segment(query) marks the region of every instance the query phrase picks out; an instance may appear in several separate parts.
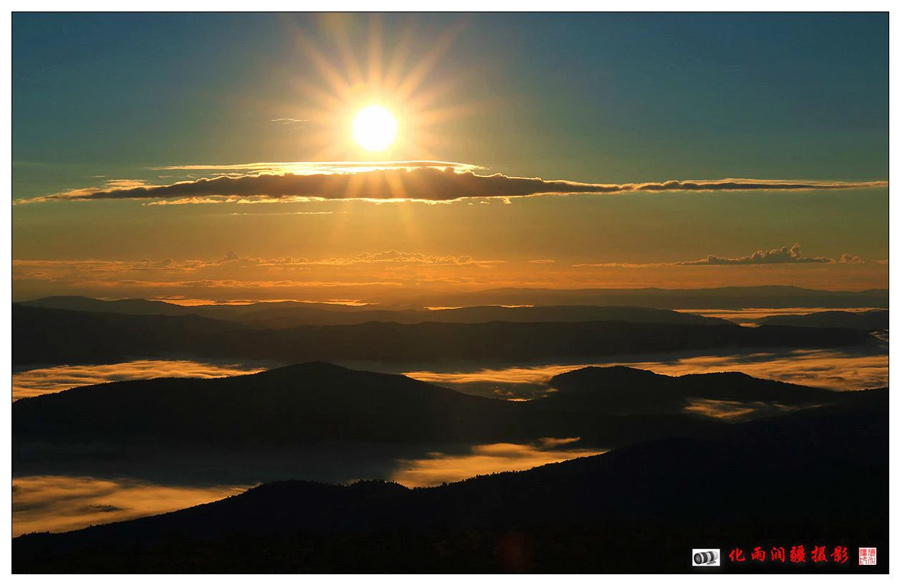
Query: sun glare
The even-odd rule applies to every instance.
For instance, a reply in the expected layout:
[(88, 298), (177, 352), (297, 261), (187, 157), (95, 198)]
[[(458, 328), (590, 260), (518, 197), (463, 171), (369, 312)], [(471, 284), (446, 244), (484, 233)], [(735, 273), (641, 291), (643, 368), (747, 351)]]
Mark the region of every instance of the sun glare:
[(360, 110), (354, 119), (353, 126), (353, 135), (358, 144), (369, 151), (382, 151), (392, 144), (396, 136), (397, 128), (397, 120), (390, 111), (381, 105), (370, 105)]

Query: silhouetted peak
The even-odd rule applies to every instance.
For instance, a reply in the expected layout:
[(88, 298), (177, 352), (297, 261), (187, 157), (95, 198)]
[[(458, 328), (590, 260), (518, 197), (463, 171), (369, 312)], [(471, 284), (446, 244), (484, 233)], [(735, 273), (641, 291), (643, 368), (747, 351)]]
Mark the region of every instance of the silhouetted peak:
[[(354, 385), (385, 384), (404, 385), (411, 383), (425, 385), (400, 374), (391, 374), (362, 370), (355, 370), (324, 361), (314, 361), (274, 368), (253, 375), (268, 380), (291, 383), (295, 382), (314, 381), (322, 383), (328, 383), (332, 382), (345, 385)], [(435, 385), (434, 389), (439, 389)]]
[(373, 496), (384, 495), (391, 495), (408, 492), (409, 488), (394, 482), (386, 480), (360, 480), (350, 485), (349, 489), (357, 493)]
[(686, 374), (678, 377), (684, 379), (697, 379), (699, 378), (714, 379), (721, 381), (755, 380), (759, 380), (759, 379), (740, 371), (724, 371), (720, 372), (714, 372), (700, 373)]
[(257, 374), (274, 377), (297, 376), (344, 375), (351, 374), (363, 374), (368, 373), (353, 370), (324, 361), (312, 361), (274, 368)]
[(322, 494), (338, 490), (340, 486), (305, 480), (282, 480), (264, 483), (251, 488), (240, 496), (245, 499), (260, 498), (270, 502), (285, 501), (293, 500), (298, 497)]
[(353, 370), (325, 361), (312, 361), (291, 365), (282, 369), (291, 370), (313, 372), (349, 372)]
[(281, 480), (261, 484), (252, 488), (246, 492), (242, 499), (258, 498), (270, 505), (280, 503), (284, 504), (314, 497), (328, 497), (344, 495), (350, 497), (387, 497), (405, 493), (410, 490), (404, 486), (387, 480), (361, 480), (349, 485), (339, 485), (303, 480)]
[(558, 382), (564, 384), (586, 380), (601, 384), (606, 383), (618, 383), (630, 381), (644, 381), (669, 377), (658, 374), (649, 370), (644, 370), (620, 365), (604, 367), (591, 366), (575, 370), (554, 376), (550, 381), (553, 386)]

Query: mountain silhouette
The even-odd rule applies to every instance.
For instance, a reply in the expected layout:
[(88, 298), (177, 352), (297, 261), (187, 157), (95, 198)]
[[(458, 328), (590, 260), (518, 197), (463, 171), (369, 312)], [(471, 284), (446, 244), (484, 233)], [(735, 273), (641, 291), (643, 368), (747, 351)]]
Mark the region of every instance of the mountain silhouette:
[(257, 444), (291, 444), (308, 439), (327, 439), (401, 442), (466, 440), (491, 441), (510, 434), (510, 425), (521, 404), (475, 397), (397, 375), (354, 371), (319, 361), (280, 368), (256, 374), (214, 379), (188, 379), (178, 378), (113, 382), (15, 401), (15, 436), (22, 439), (133, 441), (145, 439), (162, 442), (195, 442), (245, 446)]
[(275, 360), (286, 364), (307, 361), (342, 361), (427, 362), (457, 360), (492, 360), (498, 362), (519, 362), (533, 360), (590, 358), (600, 356), (730, 348), (783, 347), (821, 348), (873, 344), (873, 338), (865, 332), (847, 329), (818, 329), (795, 327), (741, 327), (735, 324), (711, 325), (611, 321), (555, 322), (428, 323), (410, 324), (371, 322), (353, 325), (310, 325), (278, 329), (268, 329), (194, 315), (157, 316), (58, 310), (14, 304), (12, 312), (13, 364), (108, 363), (141, 357), (169, 358), (174, 356), (207, 358)]
[(350, 440), (384, 442), (487, 442), (534, 440), (544, 437), (582, 437), (583, 442), (608, 448), (660, 436), (709, 434), (722, 423), (685, 413), (690, 397), (796, 406), (824, 405), (846, 399), (845, 394), (749, 377), (741, 374), (713, 374), (673, 377), (622, 367), (582, 369), (555, 377), (550, 384), (560, 389), (544, 398), (524, 403), (468, 395), (402, 376), (352, 370), (316, 361), (254, 374), (214, 379), (188, 379), (180, 378), (113, 382), (17, 400), (12, 407), (14, 441), (127, 443), (237, 445), (294, 445), (313, 440)]
[[(289, 481), (266, 484), (225, 500), (167, 514), (64, 533), (26, 535), (13, 540), (13, 572), (492, 572), (501, 571), (630, 573), (689, 572), (691, 548), (714, 547), (726, 555), (731, 548), (812, 546), (886, 547), (888, 534), (888, 393), (885, 389), (850, 393), (846, 401), (783, 416), (721, 427), (716, 437), (672, 437), (640, 443), (604, 454), (514, 473), (500, 473), (433, 488), (410, 489), (384, 482), (363, 482), (348, 486)], [(888, 557), (880, 555), (878, 567), (809, 562), (799, 565), (723, 563), (719, 571), (784, 572), (889, 572)]]
[(681, 412), (690, 399), (698, 399), (747, 403), (763, 402), (788, 406), (804, 406), (819, 405), (840, 400), (843, 395), (833, 391), (756, 378), (740, 372), (727, 372), (683, 375), (675, 377), (656, 374), (650, 371), (619, 366), (609, 367), (588, 367), (554, 376), (549, 384), (560, 391), (548, 395), (541, 403), (549, 407), (567, 406), (582, 409), (589, 408), (608, 413), (623, 414)]

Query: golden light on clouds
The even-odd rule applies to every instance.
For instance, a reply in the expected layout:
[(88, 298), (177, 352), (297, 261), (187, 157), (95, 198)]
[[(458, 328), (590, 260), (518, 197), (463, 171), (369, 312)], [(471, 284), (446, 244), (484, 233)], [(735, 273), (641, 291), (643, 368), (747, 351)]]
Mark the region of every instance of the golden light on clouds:
[(115, 364), (65, 365), (12, 372), (12, 400), (59, 392), (76, 387), (127, 380), (175, 377), (192, 378), (217, 378), (250, 374), (266, 370), (263, 366), (234, 363), (219, 363), (190, 360), (134, 360)]
[(13, 537), (34, 532), (60, 532), (79, 529), (89, 526), (126, 520), (178, 510), (221, 499), (245, 491), (249, 486), (167, 486), (126, 479), (115, 480), (84, 477), (45, 475), (13, 478)]
[(451, 388), (465, 393), (506, 399), (539, 397), (551, 391), (550, 380), (553, 376), (586, 367), (628, 366), (669, 376), (737, 371), (759, 378), (823, 388), (848, 391), (880, 387), (888, 385), (889, 357), (886, 352), (856, 353), (838, 350), (800, 349), (780, 353), (758, 352), (711, 355), (695, 352), (654, 356), (635, 356), (590, 362), (562, 364), (554, 363), (529, 366), (522, 365), (505, 368), (481, 368), (474, 364), (470, 370), (446, 371), (410, 370), (402, 373), (414, 379)]
[(511, 471), (522, 471), (548, 464), (566, 461), (577, 458), (598, 455), (608, 450), (567, 447), (563, 446), (578, 442), (578, 437), (560, 439), (550, 438), (541, 439), (537, 444), (498, 443), (472, 446), (468, 453), (452, 454), (437, 452), (431, 453), (425, 458), (399, 461), (399, 467), (390, 479), (408, 487), (425, 487), (460, 481), (476, 476)]

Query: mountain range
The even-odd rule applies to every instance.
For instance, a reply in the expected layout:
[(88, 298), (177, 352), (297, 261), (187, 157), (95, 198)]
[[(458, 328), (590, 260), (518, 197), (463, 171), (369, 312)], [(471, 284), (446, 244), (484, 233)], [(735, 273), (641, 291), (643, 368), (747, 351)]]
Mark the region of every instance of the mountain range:
[[(202, 572), (206, 573), (329, 572), (529, 572), (574, 573), (801, 572), (889, 572), (889, 561), (884, 553), (875, 567), (858, 567), (852, 554), (858, 546), (886, 547), (888, 536), (888, 395), (886, 389), (850, 393), (839, 403), (751, 422), (725, 425), (712, 437), (670, 437), (636, 443), (605, 454), (513, 473), (502, 473), (433, 488), (410, 489), (388, 482), (363, 481), (349, 486), (290, 481), (265, 484), (224, 500), (167, 514), (58, 534), (29, 534), (13, 540), (13, 572), (22, 573)], [(849, 548), (850, 562), (814, 562), (809, 555), (802, 564), (750, 561), (750, 550), (761, 548), (804, 546), (808, 556), (815, 546)], [(691, 569), (692, 548), (717, 547), (724, 558), (735, 548), (743, 550), (744, 564), (722, 558), (722, 567)]]
[(376, 321), (409, 324), (432, 322), (457, 323), (481, 323), (495, 321), (528, 322), (624, 321), (642, 323), (703, 324), (724, 324), (728, 321), (674, 311), (635, 306), (582, 306), (574, 305), (552, 306), (477, 306), (429, 310), (392, 310), (329, 304), (295, 302), (291, 301), (255, 303), (244, 305), (208, 305), (184, 306), (165, 302), (140, 299), (127, 299), (107, 301), (78, 296), (61, 296), (44, 298), (18, 303), (24, 306), (87, 312), (169, 316), (196, 315), (209, 318), (236, 322), (262, 328), (284, 328), (305, 325), (350, 325)]
[(17, 400), (12, 406), (13, 442), (73, 443), (103, 441), (118, 444), (145, 443), (229, 446), (294, 445), (313, 440), (331, 440), (408, 443), (439, 442), (477, 443), (536, 440), (545, 437), (581, 437), (584, 443), (607, 448), (659, 436), (709, 433), (722, 423), (686, 410), (693, 399), (720, 401), (757, 408), (806, 408), (841, 402), (851, 395), (728, 373), (671, 377), (625, 367), (587, 368), (554, 377), (550, 385), (558, 390), (528, 403), (472, 396), (402, 376), (352, 370), (326, 363), (312, 362), (241, 376), (213, 379), (178, 378), (113, 382)]
[(192, 356), (209, 358), (274, 360), (285, 364), (306, 361), (347, 361), (424, 362), (466, 360), (491, 360), (499, 362), (579, 358), (674, 351), (767, 347), (822, 348), (869, 344), (875, 342), (867, 332), (848, 329), (767, 326), (751, 328), (709, 320), (692, 323), (631, 322), (620, 320), (553, 322), (415, 323), (369, 322), (352, 325), (306, 325), (286, 328), (268, 329), (194, 315), (143, 315), (63, 310), (14, 304), (12, 308), (13, 364), (110, 363), (136, 358)]

